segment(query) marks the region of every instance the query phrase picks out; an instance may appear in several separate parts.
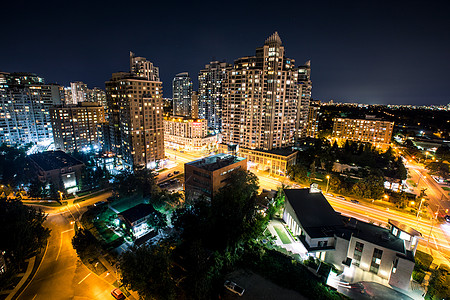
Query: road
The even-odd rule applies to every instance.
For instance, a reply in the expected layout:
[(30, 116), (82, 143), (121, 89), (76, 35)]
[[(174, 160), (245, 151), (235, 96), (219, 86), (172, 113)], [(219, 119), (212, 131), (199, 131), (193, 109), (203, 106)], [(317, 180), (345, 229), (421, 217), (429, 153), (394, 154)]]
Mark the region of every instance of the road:
[[(430, 247), (441, 252), (445, 257), (450, 257), (450, 224), (445, 223), (439, 224), (434, 220), (419, 218), (409, 214), (396, 211), (383, 209), (369, 204), (356, 204), (348, 201), (326, 196), (330, 203), (336, 211), (348, 216), (364, 221), (372, 221), (378, 224), (386, 225), (389, 219), (400, 221), (407, 225), (420, 231), (423, 237), (419, 244), (419, 249), (424, 249)], [(441, 210), (447, 206), (442, 206), (442, 201), (439, 200), (442, 194), (441, 190), (430, 176), (426, 175), (425, 171), (422, 166), (413, 162), (407, 165), (410, 169), (410, 173), (417, 184), (419, 176), (421, 177), (418, 188), (427, 188), (426, 192), (430, 200), (430, 208), (436, 213), (438, 206)], [(259, 179), (261, 189), (270, 189), (275, 190), (282, 185), (294, 185), (295, 183), (283, 177), (273, 177), (264, 172), (251, 169)], [(182, 153), (172, 150), (166, 150), (167, 155), (172, 158), (176, 158), (177, 162), (184, 163), (201, 158), (197, 156), (187, 153)]]
[(115, 281), (114, 274), (110, 274), (102, 278), (91, 272), (78, 258), (75, 251), (72, 246), (71, 241), (74, 234), (74, 228), (73, 221), (79, 217), (86, 210), (86, 206), (90, 205), (98, 201), (106, 200), (112, 194), (109, 192), (85, 201), (80, 204), (71, 204), (62, 208), (54, 209), (44, 207), (44, 210), (49, 213), (48, 218), (44, 225), (51, 229), (51, 234), (44, 255), (43, 259), (30, 283), (16, 299), (22, 300), (30, 299), (34, 300), (45, 299), (111, 299), (110, 291), (115, 287), (110, 283)]

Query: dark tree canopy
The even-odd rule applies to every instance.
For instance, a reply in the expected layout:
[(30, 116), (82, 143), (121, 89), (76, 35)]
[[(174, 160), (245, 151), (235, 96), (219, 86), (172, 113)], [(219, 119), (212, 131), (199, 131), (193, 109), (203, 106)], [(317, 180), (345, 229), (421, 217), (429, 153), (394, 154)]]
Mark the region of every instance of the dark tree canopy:
[(23, 205), (20, 201), (14, 200), (8, 200), (4, 198), (0, 200), (0, 249), (6, 252), (6, 256), (11, 259), (15, 263), (19, 263), (36, 254), (46, 245), (47, 240), (50, 235), (50, 230), (42, 225), (47, 218), (43, 212), (32, 207)]

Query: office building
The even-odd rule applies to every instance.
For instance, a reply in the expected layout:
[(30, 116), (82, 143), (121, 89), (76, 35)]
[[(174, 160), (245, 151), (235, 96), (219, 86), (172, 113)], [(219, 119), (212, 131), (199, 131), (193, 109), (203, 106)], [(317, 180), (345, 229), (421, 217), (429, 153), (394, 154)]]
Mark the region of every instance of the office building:
[[(134, 73), (137, 68), (130, 64), (130, 72), (123, 72), (113, 73), (111, 79), (105, 83), (108, 106), (109, 122), (109, 133), (110, 139), (107, 148), (118, 155), (123, 161), (125, 167), (130, 169), (141, 168), (155, 168), (164, 158), (163, 102), (162, 93), (162, 82), (158, 80), (150, 80), (147, 78), (158, 79), (154, 76), (155, 70), (153, 70), (153, 76), (145, 75), (140, 76)], [(147, 62), (141, 65), (138, 71), (142, 74), (152, 74), (152, 71), (144, 68), (154, 68), (151, 63)], [(134, 59), (129, 61), (133, 63)]]
[(269, 150), (288, 147), (293, 145), (298, 129), (298, 114), (301, 107), (300, 86), (298, 79), (298, 70), (293, 59), (287, 58), (279, 36), (276, 32), (267, 39), (262, 47), (256, 49), (256, 56), (244, 57), (236, 60), (232, 69), (227, 72), (227, 77), (224, 81), (223, 130), (223, 139), (225, 143), (237, 144), (242, 148)]
[(50, 115), (49, 110), (52, 106), (61, 104), (61, 98), (64, 94), (63, 88), (58, 85), (50, 84), (45, 84), (43, 78), (31, 73), (0, 73), (0, 144), (4, 143), (9, 144), (19, 144), (23, 145), (28, 143), (51, 142), (53, 138)]
[(217, 144), (217, 135), (208, 135), (207, 122), (203, 119), (196, 119), (184, 117), (170, 116), (172, 117), (164, 117), (164, 137), (165, 147), (170, 149), (191, 151), (210, 150), (215, 149)]
[(333, 119), (333, 126), (332, 139), (336, 140), (339, 142), (344, 142), (347, 140), (362, 142), (367, 142), (384, 149), (389, 147), (390, 142), (391, 144), (392, 133), (394, 126), (394, 122), (380, 120), (375, 118), (372, 116), (367, 116), (363, 119), (337, 118)]
[(234, 172), (238, 170), (247, 170), (247, 159), (232, 155), (224, 154), (218, 154), (193, 161), (185, 164), (185, 192), (187, 200), (194, 200), (203, 197), (210, 200), (213, 198), (214, 194), (218, 192), (220, 188), (225, 187), (228, 183)]
[(229, 64), (224, 62), (213, 61), (206, 65), (204, 69), (200, 71), (198, 76), (199, 84), (199, 117), (208, 121), (208, 126), (211, 130), (218, 131), (222, 129), (223, 92), (223, 87), (224, 81), (227, 76), (227, 72), (233, 67)]
[(192, 81), (187, 72), (183, 72), (176, 75), (173, 81), (173, 98), (172, 96), (173, 102), (173, 114), (176, 116), (181, 116), (190, 117), (191, 115), (192, 86)]
[(383, 281), (398, 288), (408, 290), (410, 286), (411, 275), (414, 267), (414, 259), (421, 233), (395, 220), (389, 220), (389, 228), (380, 227), (366, 222), (342, 216), (333, 209), (321, 192), (313, 183), (310, 189), (285, 189), (285, 207), (283, 215), (283, 220), (294, 236), (299, 240), (289, 247), (305, 259), (309, 256), (313, 256), (322, 261), (333, 264), (342, 273), (337, 280), (351, 283), (360, 281), (364, 278), (370, 278), (374, 281)]
[(101, 147), (102, 133), (102, 126), (100, 126), (106, 122), (105, 117), (104, 108), (97, 103), (93, 102), (82, 102), (77, 105), (67, 105), (50, 108), (50, 114), (55, 148), (68, 152), (87, 150), (99, 150)]

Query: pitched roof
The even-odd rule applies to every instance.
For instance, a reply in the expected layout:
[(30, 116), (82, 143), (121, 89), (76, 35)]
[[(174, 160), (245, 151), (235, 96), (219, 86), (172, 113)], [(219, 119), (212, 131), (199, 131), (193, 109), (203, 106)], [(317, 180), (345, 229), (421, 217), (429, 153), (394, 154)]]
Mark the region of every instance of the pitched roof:
[(133, 223), (155, 212), (155, 210), (152, 205), (142, 203), (120, 213), (118, 214), (121, 216), (126, 220), (131, 223)]

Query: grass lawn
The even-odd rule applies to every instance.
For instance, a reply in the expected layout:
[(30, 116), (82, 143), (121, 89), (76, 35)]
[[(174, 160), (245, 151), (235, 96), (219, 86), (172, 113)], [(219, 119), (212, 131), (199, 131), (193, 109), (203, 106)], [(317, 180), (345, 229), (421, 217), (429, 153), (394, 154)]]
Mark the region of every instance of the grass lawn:
[(120, 197), (120, 198), (114, 201), (111, 205), (112, 207), (120, 212), (122, 212), (126, 210), (139, 204), (144, 203), (144, 199), (141, 197)]
[(442, 187), (442, 189), (446, 191), (450, 191), (450, 188), (448, 187)]
[(280, 238), (284, 245), (285, 244), (290, 244), (291, 242), (286, 233), (284, 229), (280, 226), (274, 226), (274, 228), (277, 234)]
[(59, 202), (53, 201), (35, 201), (33, 202), (23, 202), (26, 204), (33, 204), (45, 206), (52, 207), (58, 207), (67, 205), (67, 201), (62, 201), (61, 204)]

